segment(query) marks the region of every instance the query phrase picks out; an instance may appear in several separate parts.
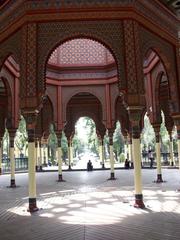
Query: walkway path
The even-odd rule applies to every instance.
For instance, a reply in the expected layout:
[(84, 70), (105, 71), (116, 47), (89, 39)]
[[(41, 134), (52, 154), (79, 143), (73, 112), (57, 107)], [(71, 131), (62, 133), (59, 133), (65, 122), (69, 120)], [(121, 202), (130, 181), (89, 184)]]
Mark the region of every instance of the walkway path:
[(32, 240), (97, 240), (146, 240), (172, 240), (179, 239), (180, 233), (179, 223), (180, 221), (180, 193), (175, 190), (180, 187), (180, 174), (179, 170), (173, 169), (167, 169), (163, 170), (163, 178), (168, 182), (161, 184), (152, 183), (156, 176), (156, 170), (148, 169), (143, 170), (144, 197), (144, 201), (147, 207), (145, 210), (137, 209), (133, 207), (134, 198), (133, 193), (133, 170), (117, 170), (115, 175), (119, 178), (115, 181), (105, 181), (109, 176), (109, 171), (79, 172), (64, 172), (65, 183), (56, 183), (57, 172), (37, 173), (38, 205), (41, 211), (31, 215), (26, 211), (28, 198), (27, 191), (28, 174), (17, 174), (16, 181), (19, 187), (15, 189), (6, 188), (9, 184), (9, 175), (0, 176), (0, 240), (17, 240), (21, 239)]

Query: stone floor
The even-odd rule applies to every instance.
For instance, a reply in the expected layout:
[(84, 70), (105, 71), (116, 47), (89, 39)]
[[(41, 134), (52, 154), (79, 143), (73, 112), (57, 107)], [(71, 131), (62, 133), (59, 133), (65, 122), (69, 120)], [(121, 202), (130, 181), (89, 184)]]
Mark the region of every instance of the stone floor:
[(133, 170), (116, 170), (117, 181), (106, 181), (109, 176), (109, 171), (79, 172), (64, 172), (65, 183), (56, 183), (57, 172), (37, 173), (38, 206), (40, 209), (37, 213), (31, 214), (27, 212), (28, 190), (27, 192), (28, 178), (28, 174), (17, 174), (16, 179), (17, 189), (7, 188), (10, 180), (8, 175), (4, 175), (0, 176), (0, 240), (15, 240), (19, 239), (34, 240), (99, 240), (162, 240), (171, 240), (180, 239), (180, 192), (175, 191), (180, 187), (180, 172), (176, 169), (163, 169), (163, 177), (167, 182), (160, 184), (153, 183), (156, 177), (156, 170), (150, 169), (144, 169), (142, 172), (144, 201), (147, 208), (143, 210), (134, 208), (133, 205), (134, 200), (133, 183)]

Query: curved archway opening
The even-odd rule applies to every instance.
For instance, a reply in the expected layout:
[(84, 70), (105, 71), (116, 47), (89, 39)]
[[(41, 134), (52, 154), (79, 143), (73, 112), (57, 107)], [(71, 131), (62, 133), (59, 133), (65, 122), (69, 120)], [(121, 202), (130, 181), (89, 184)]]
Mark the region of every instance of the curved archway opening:
[(151, 122), (160, 122), (161, 120), (161, 109), (164, 109), (163, 110), (169, 106), (170, 94), (170, 89), (167, 70), (164, 63), (162, 59), (157, 52), (153, 49), (149, 49), (147, 53), (143, 63), (144, 73), (145, 84), (146, 102), (146, 106), (147, 112)]
[(98, 138), (96, 132), (96, 125), (92, 118), (90, 118), (86, 116), (82, 117), (80, 117), (77, 121), (75, 125), (75, 129), (72, 143), (73, 149), (73, 157), (74, 155), (73, 162), (73, 166), (78, 169), (87, 169), (87, 164), (89, 160), (92, 164), (93, 168), (99, 168), (101, 167), (99, 159), (99, 149)]
[[(94, 95), (100, 99), (101, 103), (104, 102), (103, 108), (105, 111), (105, 104), (106, 98), (112, 94), (111, 91), (116, 93), (117, 96), (118, 92), (114, 89), (118, 89), (118, 74), (116, 61), (110, 50), (97, 40), (92, 39), (84, 37), (79, 37), (68, 40), (56, 47), (52, 52), (47, 62), (46, 69), (46, 86), (47, 92), (55, 96), (54, 101), (55, 110), (58, 114), (55, 114), (58, 128), (62, 130), (66, 121), (66, 105), (69, 101), (70, 97), (80, 92), (89, 92)], [(103, 119), (107, 118), (104, 113)], [(107, 90), (107, 85), (109, 90)], [(116, 85), (116, 88), (113, 86)]]
[(0, 132), (0, 136), (1, 138), (4, 133), (4, 131), (7, 124), (7, 120), (9, 116), (9, 115), (12, 111), (12, 104), (11, 99), (12, 101), (11, 91), (8, 83), (6, 79), (2, 77), (0, 77), (0, 114), (0, 125), (1, 127)]
[(1, 70), (0, 68), (0, 72), (1, 86), (3, 81), (4, 85), (5, 89), (6, 87), (6, 99), (7, 97), (6, 106), (6, 117), (8, 120), (8, 124), (10, 128), (18, 128), (19, 122), (19, 85), (20, 69), (19, 65), (16, 61), (14, 55), (10, 54), (12, 55), (8, 55), (3, 64)]

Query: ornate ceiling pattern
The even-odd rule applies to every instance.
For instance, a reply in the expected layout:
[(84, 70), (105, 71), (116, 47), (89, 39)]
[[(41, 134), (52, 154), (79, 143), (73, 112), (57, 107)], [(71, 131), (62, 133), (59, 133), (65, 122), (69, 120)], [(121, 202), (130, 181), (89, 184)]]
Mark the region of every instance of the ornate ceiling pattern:
[(115, 62), (113, 57), (109, 50), (103, 46), (103, 45), (95, 41), (88, 39), (76, 39), (66, 42), (59, 47), (55, 49), (50, 58), (49, 61), (50, 64), (55, 64), (61, 66), (65, 66), (82, 65), (80, 66), (88, 65), (92, 66), (97, 65), (107, 65), (107, 64)]

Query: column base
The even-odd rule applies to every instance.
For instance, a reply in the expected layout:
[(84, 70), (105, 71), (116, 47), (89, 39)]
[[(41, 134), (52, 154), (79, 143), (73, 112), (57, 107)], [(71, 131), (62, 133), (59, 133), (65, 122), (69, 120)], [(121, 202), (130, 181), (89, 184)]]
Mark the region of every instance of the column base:
[(39, 171), (42, 172), (43, 170), (42, 166), (39, 166)]
[(59, 173), (57, 182), (65, 182), (65, 179), (64, 181), (61, 173), (60, 175)]
[(139, 208), (144, 209), (145, 207), (144, 203), (143, 202), (143, 195), (141, 194), (135, 194), (135, 202), (134, 206), (135, 208)]
[(10, 184), (10, 188), (16, 188), (15, 179), (11, 179)]
[(29, 198), (29, 207), (27, 211), (31, 213), (38, 211), (39, 209), (36, 204), (36, 198)]
[(107, 180), (116, 180), (115, 175), (115, 174), (111, 172), (110, 178)]
[(163, 174), (157, 174), (157, 180), (153, 182), (158, 183), (162, 183), (166, 181), (163, 181), (162, 176), (162, 175)]
[(2, 168), (0, 168), (0, 175), (2, 175)]

